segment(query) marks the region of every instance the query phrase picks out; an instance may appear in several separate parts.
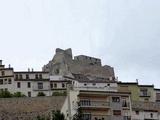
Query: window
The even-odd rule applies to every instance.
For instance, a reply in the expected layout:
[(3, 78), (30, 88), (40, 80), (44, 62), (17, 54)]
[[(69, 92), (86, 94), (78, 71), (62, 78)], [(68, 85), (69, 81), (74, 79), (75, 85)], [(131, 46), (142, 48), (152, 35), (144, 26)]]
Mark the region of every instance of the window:
[(39, 79), (42, 79), (42, 74), (39, 74)]
[(97, 84), (94, 83), (91, 85), (95, 86)]
[(8, 91), (7, 87), (6, 89), (5, 87), (5, 91)]
[(153, 113), (150, 113), (150, 117), (153, 118)]
[(38, 79), (38, 74), (36, 74), (35, 77), (35, 79)]
[(112, 97), (112, 102), (120, 102), (120, 98), (118, 97)]
[(144, 101), (149, 102), (149, 99), (147, 98), (145, 98)]
[(43, 83), (38, 83), (38, 89), (43, 89)]
[(5, 75), (5, 71), (3, 71), (1, 73), (3, 77)]
[(53, 84), (50, 84), (50, 87), (53, 88)]
[(5, 79), (4, 82), (4, 84), (7, 84), (7, 79)]
[(27, 84), (28, 88), (31, 88), (31, 82), (28, 82)]
[(64, 82), (63, 84), (62, 82), (62, 88), (66, 87), (65, 86)]
[(148, 92), (148, 90), (140, 90), (140, 95), (145, 96), (149, 95), (147, 94)]
[(57, 88), (57, 84), (55, 82), (54, 87), (55, 88)]
[(12, 84), (10, 77), (8, 80), (8, 84)]
[(87, 113), (89, 114), (85, 113), (87, 114), (83, 113), (82, 115), (82, 119), (85, 120), (91, 120), (91, 114)]
[(20, 79), (23, 79), (22, 75), (20, 75)]
[(0, 85), (3, 85), (3, 79), (0, 79)]
[(3, 90), (4, 89), (0, 89), (1, 93)]
[(139, 111), (135, 111), (136, 115), (139, 115)]
[(26, 74), (26, 79), (29, 79), (29, 74)]
[(28, 97), (31, 97), (31, 92), (28, 92)]
[(120, 116), (121, 116), (121, 111), (119, 110), (113, 110), (113, 115)]
[(17, 82), (17, 88), (20, 88), (21, 87), (20, 82)]
[(106, 84), (109, 86), (110, 86), (110, 84)]
[(14, 77), (16, 77), (17, 80), (18, 78), (18, 74)]
[(87, 86), (87, 84), (84, 84), (84, 86)]

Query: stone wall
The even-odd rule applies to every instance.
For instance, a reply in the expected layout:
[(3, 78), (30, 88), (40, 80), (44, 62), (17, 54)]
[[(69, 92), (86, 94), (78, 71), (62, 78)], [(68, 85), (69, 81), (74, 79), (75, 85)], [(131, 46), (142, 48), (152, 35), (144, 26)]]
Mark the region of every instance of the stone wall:
[(48, 117), (49, 117), (51, 109), (52, 110), (61, 110), (62, 107), (65, 101), (66, 97), (61, 96), (58, 96), (54, 97), (36, 97), (28, 98), (30, 97), (20, 98), (0, 98), (0, 120), (35, 120), (35, 118), (39, 115), (47, 118)]
[[(49, 74), (52, 75), (66, 75), (74, 73), (77, 74), (88, 75), (98, 77), (106, 78), (113, 77), (113, 78), (115, 77), (114, 72), (114, 68), (107, 65), (103, 66), (101, 65), (101, 61), (100, 59), (91, 57), (82, 55), (74, 57), (77, 59), (72, 59), (72, 50), (70, 49), (64, 50), (57, 48), (56, 51), (56, 53), (51, 61), (48, 61), (50, 62), (42, 67), (43, 71), (49, 71)], [(87, 57), (87, 60), (86, 58)]]

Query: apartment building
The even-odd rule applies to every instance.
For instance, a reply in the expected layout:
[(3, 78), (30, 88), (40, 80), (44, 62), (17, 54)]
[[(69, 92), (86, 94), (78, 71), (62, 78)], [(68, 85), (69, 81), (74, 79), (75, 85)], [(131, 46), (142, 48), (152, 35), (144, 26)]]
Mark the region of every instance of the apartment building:
[(0, 90), (3, 91), (4, 90), (9, 91), (13, 91), (14, 89), (14, 84), (13, 86), (14, 82), (14, 79), (13, 68), (10, 67), (10, 64), (8, 68), (5, 68), (5, 65), (2, 64), (2, 60), (0, 60)]
[(14, 92), (20, 92), (24, 94), (29, 97), (33, 97), (37, 96), (38, 92), (43, 92), (47, 95), (45, 96), (50, 96), (50, 81), (49, 74), (48, 72), (36, 71), (31, 70), (33, 71), (28, 70), (30, 71), (26, 71), (14, 72), (14, 88), (15, 88)]
[(160, 89), (155, 88), (154, 91), (154, 101), (156, 102), (160, 102)]
[(127, 120), (131, 120), (131, 108), (130, 93), (123, 92), (109, 91), (108, 91), (105, 89), (89, 87), (84, 88), (80, 87), (68, 86), (67, 94), (68, 94), (67, 98), (64, 105), (62, 109), (62, 112), (66, 115), (66, 119), (69, 120), (73, 119), (76, 115), (79, 110), (83, 111), (82, 112), (82, 118), (85, 120)]
[(148, 101), (153, 102), (155, 101), (154, 96), (154, 85), (138, 85), (138, 83), (136, 82), (118, 82), (117, 85), (118, 83), (118, 88), (117, 86), (118, 91), (127, 92), (131, 92), (131, 100), (134, 101)]
[(147, 101), (154, 102), (155, 101), (154, 96), (154, 85), (141, 85), (137, 86), (139, 87), (139, 101)]
[(145, 102), (135, 101), (133, 102), (132, 103), (132, 119), (135, 120), (159, 120), (160, 118), (159, 111), (160, 113), (159, 109), (160, 111), (160, 104), (155, 102)]
[(72, 84), (72, 80), (70, 79), (66, 76), (50, 76), (50, 83), (51, 91), (54, 92), (62, 92), (67, 90), (67, 84)]

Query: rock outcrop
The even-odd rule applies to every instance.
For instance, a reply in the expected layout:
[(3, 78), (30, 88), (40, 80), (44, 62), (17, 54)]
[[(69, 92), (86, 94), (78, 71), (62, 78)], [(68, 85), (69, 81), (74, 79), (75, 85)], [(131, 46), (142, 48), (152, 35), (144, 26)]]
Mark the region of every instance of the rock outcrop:
[(114, 68), (107, 65), (103, 66), (101, 64), (101, 60), (99, 58), (95, 58), (88, 56), (83, 55), (75, 56), (73, 60), (72, 56), (72, 52), (71, 48), (64, 50), (57, 48), (56, 51), (56, 53), (51, 61), (48, 61), (50, 62), (42, 67), (43, 71), (49, 71), (50, 75), (66, 75), (74, 73), (77, 74), (88, 75), (97, 77), (108, 78), (115, 78), (114, 73)]

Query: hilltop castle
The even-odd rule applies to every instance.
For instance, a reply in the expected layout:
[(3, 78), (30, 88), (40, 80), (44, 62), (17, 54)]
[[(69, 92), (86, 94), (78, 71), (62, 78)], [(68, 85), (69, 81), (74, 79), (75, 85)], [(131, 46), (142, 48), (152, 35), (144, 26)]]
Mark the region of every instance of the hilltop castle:
[(64, 50), (58, 48), (57, 47), (56, 52), (52, 60), (47, 64), (43, 66), (42, 70), (44, 71), (48, 71), (50, 75), (69, 75), (74, 73), (75, 74), (80, 74), (90, 76), (105, 78), (109, 78), (114, 79), (115, 77), (114, 72), (114, 68), (107, 65), (102, 66), (101, 61), (101, 59), (88, 56), (83, 55), (75, 56), (73, 60), (72, 56), (72, 52), (71, 48)]

